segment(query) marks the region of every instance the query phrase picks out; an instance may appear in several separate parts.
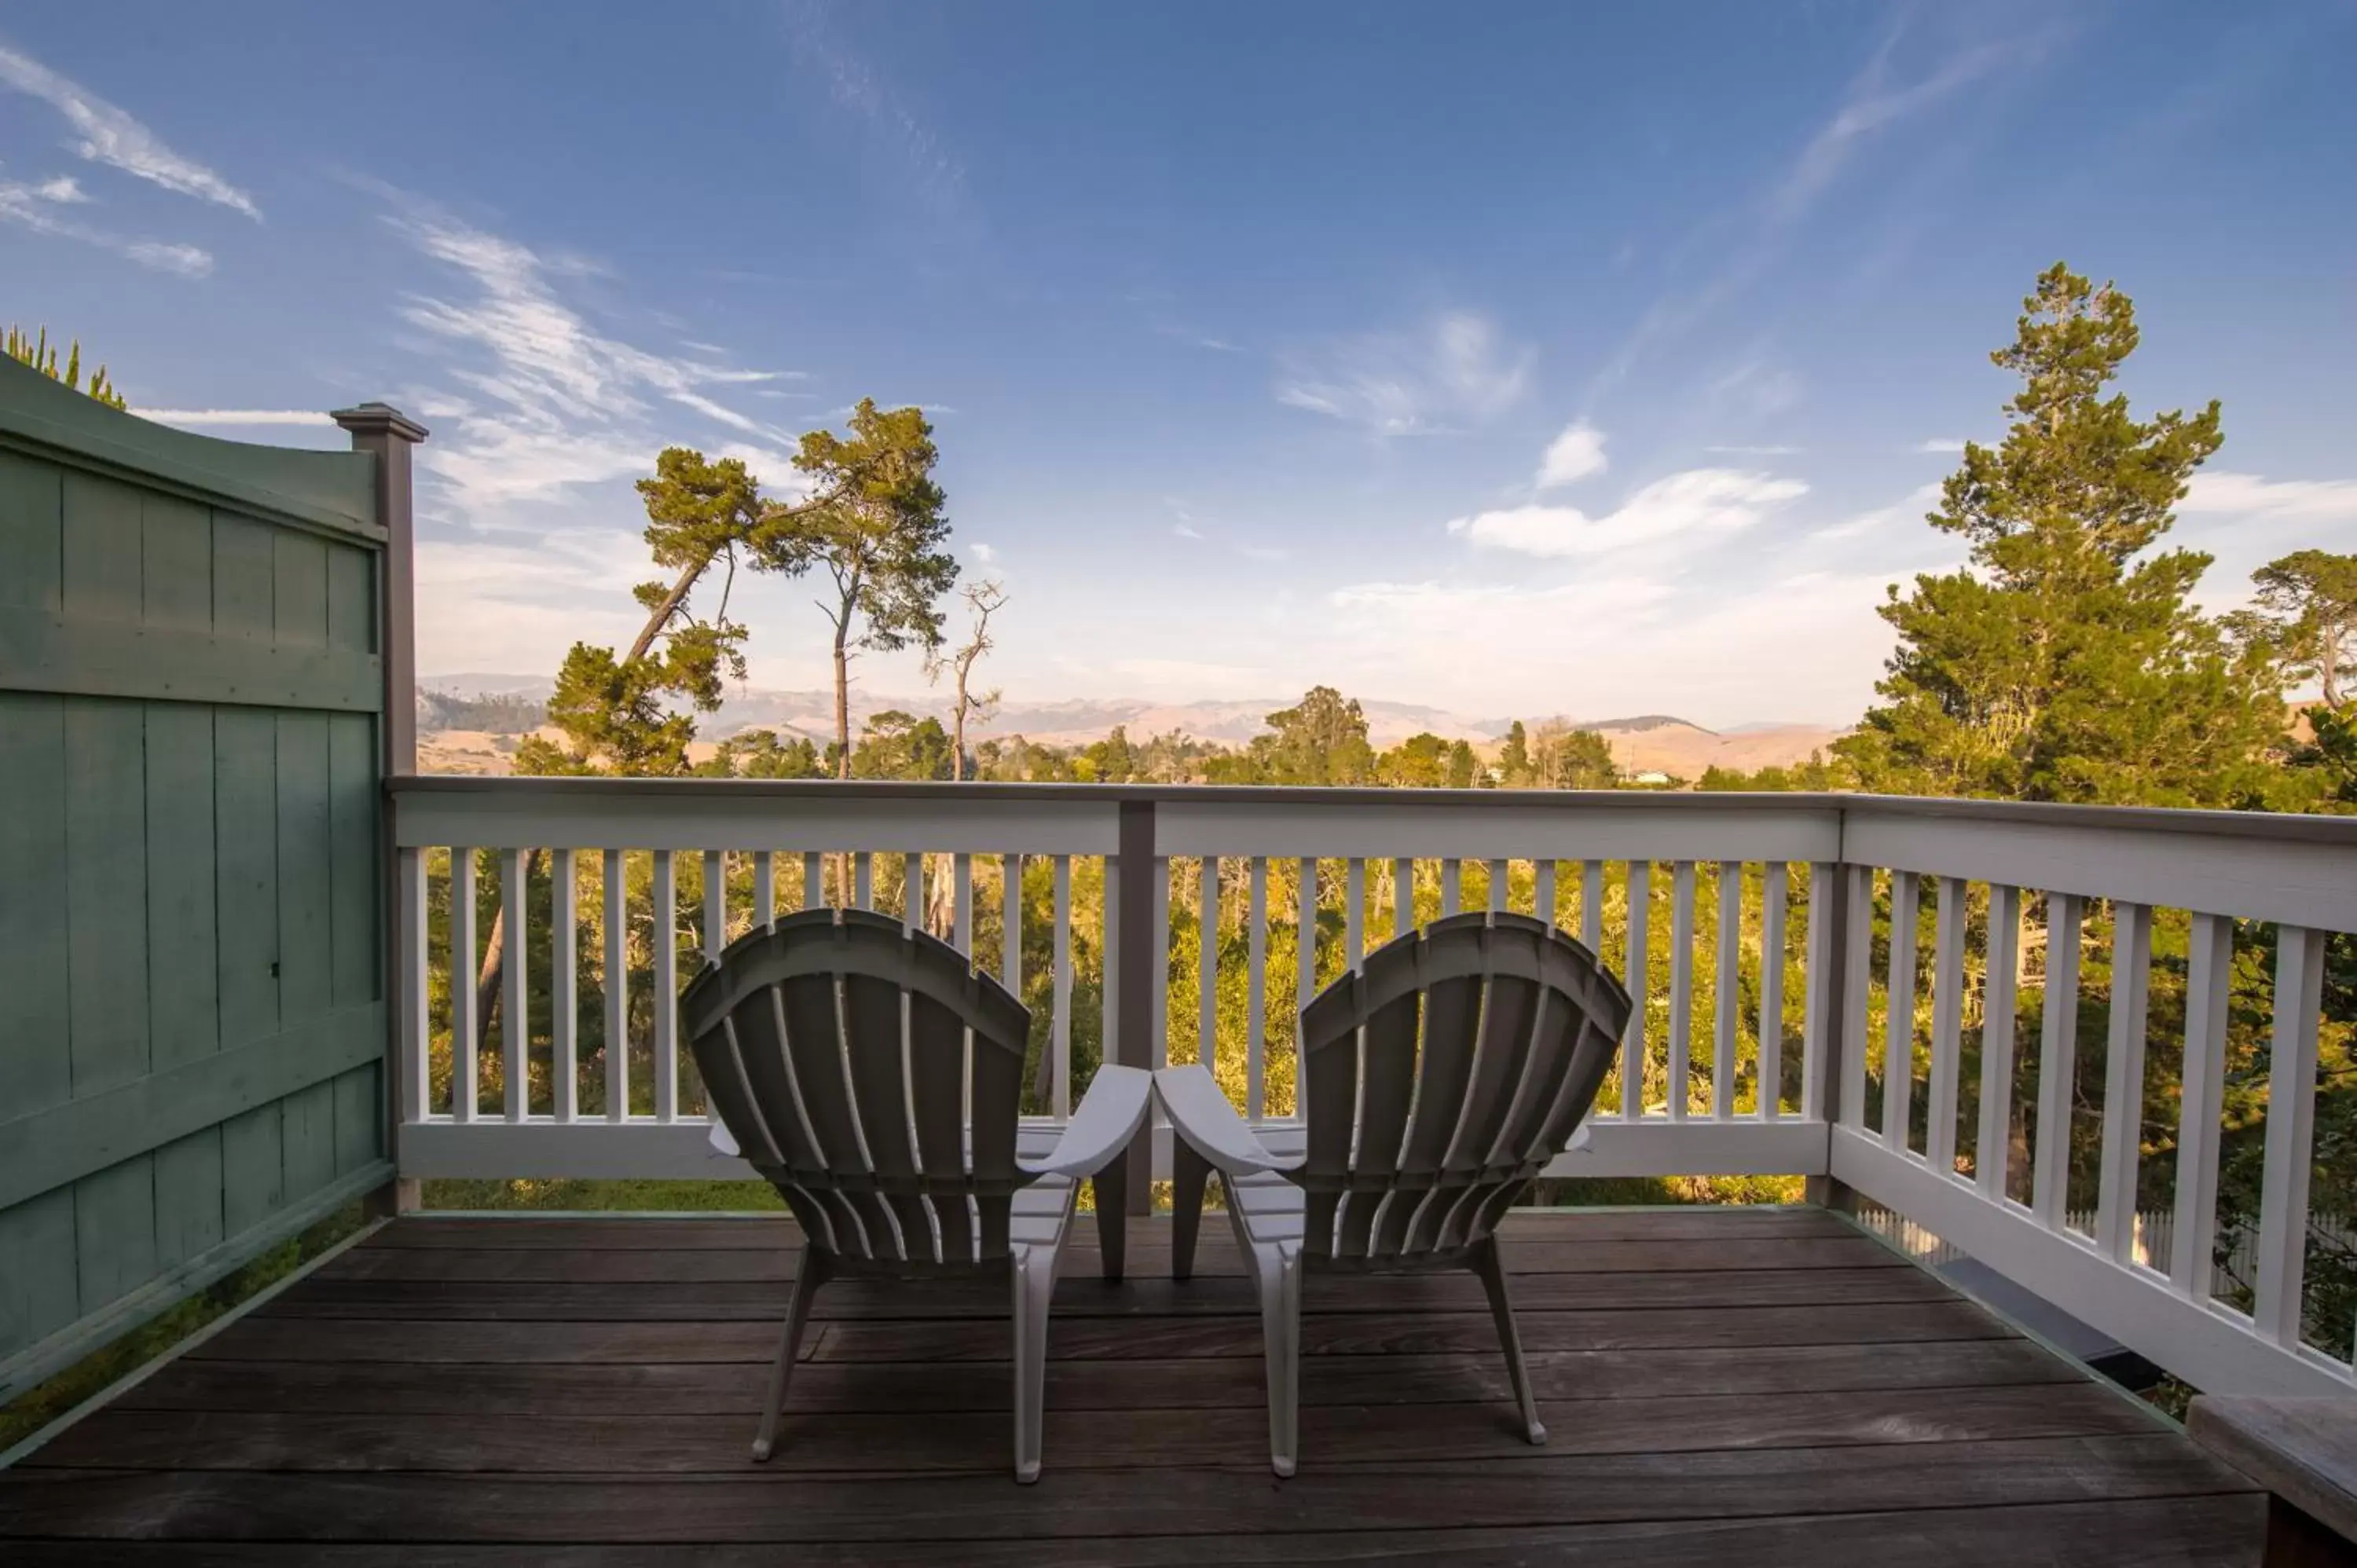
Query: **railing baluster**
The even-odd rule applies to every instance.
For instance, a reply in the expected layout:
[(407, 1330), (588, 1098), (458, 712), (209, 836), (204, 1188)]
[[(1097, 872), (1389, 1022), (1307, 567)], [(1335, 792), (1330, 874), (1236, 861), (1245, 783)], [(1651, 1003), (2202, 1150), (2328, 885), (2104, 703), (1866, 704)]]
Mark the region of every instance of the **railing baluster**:
[(1506, 909), (1509, 883), (1506, 860), (1491, 858), (1487, 865), (1486, 909), (1493, 914)]
[(1844, 1079), (1842, 1114), (1850, 1124), (1863, 1130), (1866, 1124), (1866, 1058), (1870, 1033), (1868, 1004), (1871, 983), (1871, 948), (1873, 916), (1873, 875), (1871, 866), (1857, 865), (1846, 868), (1849, 885), (1846, 906), (1847, 929), (1844, 934), (1844, 994), (1841, 1012), (1845, 1028), (1841, 1062)]
[(952, 940), (959, 950), (971, 961), (974, 951), (974, 914), (973, 866), (970, 854), (959, 853), (952, 859)]
[(1991, 886), (1986, 942), (1986, 971), (1984, 988), (1980, 1101), (1975, 1155), (1976, 1182), (1983, 1196), (1994, 1203), (2006, 1197), (2010, 1151), (2020, 923), (2020, 889), (2008, 885)]
[(1957, 1105), (1961, 1066), (1962, 987), (1966, 912), (1965, 886), (1960, 878), (1943, 876), (1937, 878), (1932, 1041), (1927, 1085), (1927, 1126), (1925, 1157), (1932, 1169), (1943, 1175), (1954, 1174)]
[(474, 848), (468, 846), (450, 849), (451, 889), (449, 987), (454, 1062), (452, 1115), (457, 1122), (472, 1122), (477, 1114), (479, 1087), (477, 986), (479, 958), (476, 950), (476, 871)]
[(1393, 906), (1392, 935), (1395, 939), (1415, 929), (1415, 861), (1411, 858), (1401, 857), (1392, 860)]
[(399, 899), (398, 982), (401, 991), (404, 1056), (402, 1088), (404, 1122), (420, 1121), (432, 1112), (429, 996), (429, 907), (425, 852), (418, 847), (404, 847), (397, 852)]
[(1068, 1121), (1071, 1115), (1071, 1028), (1072, 978), (1071, 942), (1071, 870), (1070, 855), (1060, 854), (1054, 857), (1053, 886), (1053, 962), (1051, 1028), (1053, 1112), (1059, 1121)]
[(1887, 986), (1881, 1136), (1891, 1151), (1903, 1154), (1909, 1151), (1909, 1117), (1913, 1082), (1913, 1036), (1919, 906), (1919, 880), (1916, 873), (1894, 870), (1890, 874), (1889, 950)]
[(802, 880), (800, 901), (802, 909), (807, 910), (825, 907), (823, 860), (820, 852), (805, 852), (802, 857)]
[(1598, 859), (1582, 862), (1581, 919), (1578, 936), (1598, 957), (1602, 956), (1604, 937), (1603, 916), (1605, 887), (1605, 864)]
[(2050, 1230), (2063, 1230), (2069, 1175), (2069, 1131), (2074, 1072), (2080, 935), (2083, 915), (2083, 899), (2069, 894), (2049, 894), (2045, 983), (2041, 1002), (2040, 1053), (2031, 1208), (2039, 1222)]
[(604, 970), (602, 977), (605, 1007), (604, 1058), (605, 1091), (608, 1121), (619, 1123), (629, 1116), (629, 1083), (627, 918), (627, 886), (624, 852), (615, 848), (603, 851), (601, 918), (604, 933)]
[[(1022, 994), (1023, 856), (1011, 853), (1001, 855), (1002, 949), (1000, 958), (1000, 979), (1009, 993), (1018, 997)], [(1113, 893), (1108, 889), (1105, 900), (1110, 904)]]
[[(1295, 1042), (1297, 1096), (1300, 1080), (1300, 1054), (1299, 1013), (1316, 994), (1316, 945), (1318, 895), (1318, 863), (1313, 858), (1297, 861), (1297, 979), (1292, 1035)], [(1297, 1102), (1297, 1112), (1303, 1110)]]
[(2200, 1303), (2211, 1295), (2225, 1057), (2235, 922), (2227, 916), (2195, 914), (2190, 929), (2174, 1213), (2169, 1273), (2176, 1294)]
[(2301, 1343), (2305, 1260), (2326, 932), (2285, 924), (2278, 926), (2257, 1265), (2253, 1323), (2261, 1336), (2288, 1349)]
[(1256, 856), (1249, 864), (1248, 911), (1247, 1031), (1247, 1113), (1250, 1120), (1258, 1122), (1265, 1115), (1265, 1009), (1267, 944), (1267, 861)]
[(1152, 908), (1149, 1058), (1147, 1065), (1157, 1071), (1168, 1066), (1171, 923), (1170, 918), (1172, 867), (1168, 857), (1156, 856), (1152, 867)]
[(1758, 1030), (1758, 1056), (1756, 1098), (1761, 1119), (1773, 1122), (1781, 1116), (1782, 1055), (1785, 981), (1787, 963), (1788, 866), (1781, 860), (1767, 863), (1762, 877), (1762, 952)]
[(703, 952), (706, 963), (716, 963), (727, 942), (726, 890), (726, 866), (725, 851), (708, 850), (703, 852)]
[(1216, 855), (1200, 856), (1199, 867), (1198, 1061), (1208, 1069), (1217, 1074), (1217, 999), (1219, 893), (1219, 861)]
[(1848, 876), (1847, 867), (1833, 862), (1810, 864), (1804, 940), (1804, 982), (1801, 1114), (1803, 1120), (1840, 1121), (1839, 1090), (1836, 1085), (1833, 1106), (1821, 1103), (1820, 1079), (1825, 1075), (1828, 1049), (1838, 1044), (1831, 1037), (1836, 1017), (1835, 944), (1842, 935), (1835, 929), (1837, 879)]
[(858, 852), (854, 858), (854, 882), (853, 905), (863, 909), (874, 910), (872, 854), (868, 852)]
[(757, 926), (765, 927), (774, 924), (778, 908), (775, 859), (773, 851), (755, 851), (752, 919)]
[(1558, 926), (1556, 905), (1556, 863), (1552, 857), (1543, 857), (1534, 862), (1534, 912), (1535, 917), (1552, 927)]
[(1453, 857), (1441, 861), (1441, 912), (1444, 917), (1455, 915), (1459, 912), (1461, 902), (1462, 873), (1460, 862)]
[(529, 1097), (528, 944), (524, 885), (525, 856), (522, 851), (511, 848), (500, 851), (500, 896), (504, 941), (500, 999), (503, 1116), (511, 1122), (522, 1121), (529, 1108)]
[(1636, 1121), (1644, 1115), (1643, 1069), (1647, 1050), (1650, 981), (1648, 943), (1650, 917), (1650, 862), (1631, 860), (1627, 865), (1627, 932), (1626, 984), (1633, 1004), (1623, 1039), (1621, 1055), (1622, 1115)]
[(551, 968), (551, 1072), (554, 1116), (562, 1124), (575, 1122), (578, 1114), (577, 1018), (578, 968), (576, 918), (576, 851), (565, 848), (553, 850), (550, 856), (552, 949)]
[(1716, 1120), (1726, 1120), (1733, 1114), (1736, 1084), (1740, 993), (1741, 922), (1741, 862), (1727, 860), (1717, 863), (1718, 938), (1716, 964), (1711, 1116)]
[(921, 854), (905, 854), (902, 858), (902, 916), (904, 930), (924, 929), (926, 914), (925, 861)]
[(2146, 904), (2115, 903), (2107, 1053), (2095, 1235), (2096, 1243), (2117, 1262), (2132, 1262), (2136, 1238), (2137, 1166), (2141, 1144), (2149, 975), (2151, 910)]
[(652, 898), (653, 908), (653, 975), (654, 1085), (655, 1116), (660, 1122), (676, 1121), (679, 1071), (676, 1030), (678, 1006), (676, 877), (672, 851), (653, 851)]
[(1694, 950), (1696, 891), (1695, 862), (1683, 860), (1674, 863), (1670, 1008), (1665, 1112), (1673, 1122), (1684, 1120), (1690, 1092)]
[(1363, 955), (1363, 917), (1365, 899), (1365, 862), (1359, 858), (1351, 858), (1346, 865), (1344, 967), (1356, 970)]

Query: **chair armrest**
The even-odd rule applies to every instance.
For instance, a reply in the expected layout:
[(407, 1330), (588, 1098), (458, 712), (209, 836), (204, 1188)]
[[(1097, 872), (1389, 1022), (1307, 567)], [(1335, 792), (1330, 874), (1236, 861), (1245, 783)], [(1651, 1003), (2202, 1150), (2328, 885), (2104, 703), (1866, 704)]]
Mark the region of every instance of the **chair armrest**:
[(1184, 1142), (1224, 1175), (1238, 1176), (1258, 1172), (1280, 1172), (1298, 1168), (1305, 1155), (1277, 1155), (1267, 1149), (1236, 1112), (1208, 1070), (1199, 1064), (1163, 1069), (1154, 1075), (1155, 1090), (1175, 1130)]
[(741, 1153), (740, 1147), (719, 1116), (715, 1114), (710, 1117), (709, 1144), (716, 1157), (737, 1157)]
[(1060, 1176), (1076, 1178), (1092, 1175), (1122, 1154), (1145, 1123), (1152, 1103), (1153, 1077), (1142, 1069), (1103, 1063), (1055, 1145), (1040, 1159), (1017, 1159), (1018, 1167), (1032, 1176)]

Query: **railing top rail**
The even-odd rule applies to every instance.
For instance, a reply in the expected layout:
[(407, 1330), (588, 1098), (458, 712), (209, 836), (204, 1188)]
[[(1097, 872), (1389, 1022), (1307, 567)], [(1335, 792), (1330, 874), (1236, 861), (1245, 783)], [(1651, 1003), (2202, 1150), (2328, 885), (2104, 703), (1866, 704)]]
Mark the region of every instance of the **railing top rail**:
[(522, 791), (600, 805), (640, 797), (665, 800), (902, 801), (924, 805), (1053, 802), (1097, 807), (1131, 803), (1268, 810), (1389, 809), (1687, 813), (1698, 816), (1770, 811), (1812, 814), (1832, 811), (1849, 819), (1922, 819), (2103, 831), (2135, 831), (2357, 847), (2357, 816), (2308, 816), (2285, 813), (1903, 797), (1840, 792), (1661, 792), (1614, 790), (1469, 789), (1339, 787), (683, 779), (404, 775), (387, 779), (392, 795), (508, 795)]

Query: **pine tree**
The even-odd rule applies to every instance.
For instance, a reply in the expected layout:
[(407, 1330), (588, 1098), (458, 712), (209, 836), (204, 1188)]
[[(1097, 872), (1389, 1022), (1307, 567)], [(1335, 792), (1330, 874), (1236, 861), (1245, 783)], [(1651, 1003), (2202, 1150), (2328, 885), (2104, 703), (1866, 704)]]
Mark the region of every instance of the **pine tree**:
[(1991, 358), (2024, 379), (2000, 446), (1970, 444), (1929, 522), (1971, 542), (1969, 569), (1919, 577), (1906, 598), (1895, 585), (1881, 613), (1900, 636), (1878, 690), (1885, 699), (1836, 749), (1867, 788), (1889, 792), (2197, 806), (2252, 805), (2267, 789), (2262, 755), (2282, 726), (2267, 661), (2188, 603), (2210, 557), (2182, 549), (2154, 552), (2192, 472), (2222, 445), (2219, 405), (2134, 420), (2124, 394), (2103, 395), (2139, 341), (2131, 300), (2108, 285), (2096, 288), (2059, 263), (2039, 278), (2012, 344)]

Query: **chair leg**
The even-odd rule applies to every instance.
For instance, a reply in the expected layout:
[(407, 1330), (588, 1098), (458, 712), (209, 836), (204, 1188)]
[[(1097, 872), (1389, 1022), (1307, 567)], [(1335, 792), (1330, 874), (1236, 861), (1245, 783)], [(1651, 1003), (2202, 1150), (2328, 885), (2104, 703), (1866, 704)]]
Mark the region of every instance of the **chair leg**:
[(1057, 1248), (1018, 1245), (1011, 1258), (1015, 1347), (1015, 1472), (1018, 1484), (1035, 1483), (1040, 1474), (1044, 1417), (1044, 1381), (1049, 1312), (1055, 1284)]
[(1191, 1275), (1210, 1167), (1209, 1163), (1182, 1138), (1174, 1136), (1172, 1143), (1173, 1176), (1173, 1228), (1172, 1278), (1182, 1281), (1189, 1279)]
[(806, 1244), (797, 1272), (789, 1312), (783, 1326), (759, 1431), (751, 1449), (754, 1461), (765, 1462), (773, 1453), (777, 1426), (788, 1391), (791, 1371), (817, 1292), (831, 1273), (824, 1253)]
[(1127, 1183), (1127, 1154), (1117, 1157), (1091, 1177), (1100, 1245), (1103, 1279), (1117, 1283), (1123, 1278), (1125, 1262)]
[(1546, 1431), (1539, 1417), (1511, 1305), (1501, 1250), (1493, 1235), (1478, 1248), (1472, 1264), (1483, 1282), (1494, 1318), (1512, 1382), (1525, 1425), (1527, 1440), (1534, 1445), (1546, 1442)]
[(1253, 1249), (1263, 1316), (1272, 1469), (1280, 1478), (1294, 1476), (1297, 1458), (1301, 1256), (1296, 1245), (1262, 1243)]

